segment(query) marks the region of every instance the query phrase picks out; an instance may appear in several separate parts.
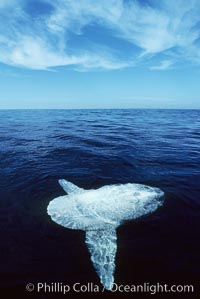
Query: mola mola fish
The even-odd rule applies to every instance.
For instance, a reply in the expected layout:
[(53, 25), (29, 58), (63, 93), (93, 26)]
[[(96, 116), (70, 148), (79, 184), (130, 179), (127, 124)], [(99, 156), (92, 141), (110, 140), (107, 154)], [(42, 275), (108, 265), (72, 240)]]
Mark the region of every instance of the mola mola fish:
[(82, 230), (86, 231), (86, 243), (88, 247), (94, 267), (105, 289), (112, 290), (114, 282), (115, 259), (117, 248), (117, 237), (116, 230), (119, 225), (126, 221), (136, 219), (152, 212), (162, 205), (164, 197), (164, 193), (160, 189), (139, 184), (135, 184), (131, 183), (115, 185), (107, 185), (98, 189), (86, 190), (78, 187), (72, 183), (62, 179), (59, 183), (67, 194), (54, 199), (48, 204), (47, 212), (56, 223), (67, 228)]

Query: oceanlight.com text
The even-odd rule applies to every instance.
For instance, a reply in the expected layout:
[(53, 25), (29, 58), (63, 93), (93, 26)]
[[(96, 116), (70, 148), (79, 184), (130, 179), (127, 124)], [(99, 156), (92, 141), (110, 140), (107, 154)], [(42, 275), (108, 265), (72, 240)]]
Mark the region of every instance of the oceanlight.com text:
[[(91, 282), (84, 284), (78, 282), (71, 285), (60, 282), (55, 282), (49, 283), (43, 282), (39, 282), (34, 284), (29, 282), (26, 286), (26, 290), (29, 292), (44, 293), (59, 293), (64, 295), (71, 292), (78, 293), (101, 293), (107, 291), (105, 288)], [(184, 284), (185, 285), (177, 284), (162, 284), (158, 283), (152, 284), (146, 282), (142, 284), (134, 284), (126, 285), (118, 284), (114, 283), (111, 292), (128, 293), (148, 293), (152, 295), (159, 293), (194, 293), (194, 285)]]

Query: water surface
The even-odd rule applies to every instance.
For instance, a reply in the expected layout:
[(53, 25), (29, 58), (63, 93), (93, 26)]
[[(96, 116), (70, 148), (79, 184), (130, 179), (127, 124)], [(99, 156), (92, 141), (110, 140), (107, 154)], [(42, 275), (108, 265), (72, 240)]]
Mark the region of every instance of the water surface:
[(65, 229), (53, 223), (45, 211), (50, 200), (64, 193), (56, 181), (60, 178), (64, 178), (86, 189), (97, 188), (107, 184), (126, 183), (139, 183), (161, 188), (166, 194), (165, 206), (153, 214), (118, 228), (118, 247), (115, 280), (118, 284), (133, 284), (147, 282), (163, 282), (172, 284), (183, 283), (194, 283), (196, 290), (200, 287), (200, 146), (200, 110), (4, 110), (0, 110), (0, 162), (1, 166), (0, 179), (0, 220), (1, 224), (0, 267), (1, 284), (4, 288), (27, 295), (24, 289), (27, 282), (52, 282), (59, 281), (67, 284), (92, 282), (99, 284), (98, 278), (90, 262), (90, 257), (84, 242), (84, 232)]

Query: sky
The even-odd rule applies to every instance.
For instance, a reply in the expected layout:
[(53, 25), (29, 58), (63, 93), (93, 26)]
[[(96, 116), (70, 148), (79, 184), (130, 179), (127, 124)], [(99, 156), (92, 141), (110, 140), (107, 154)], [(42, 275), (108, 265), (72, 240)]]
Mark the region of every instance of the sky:
[(167, 108), (200, 109), (200, 0), (194, 0), (60, 0), (0, 0), (0, 109), (57, 109), (90, 108)]

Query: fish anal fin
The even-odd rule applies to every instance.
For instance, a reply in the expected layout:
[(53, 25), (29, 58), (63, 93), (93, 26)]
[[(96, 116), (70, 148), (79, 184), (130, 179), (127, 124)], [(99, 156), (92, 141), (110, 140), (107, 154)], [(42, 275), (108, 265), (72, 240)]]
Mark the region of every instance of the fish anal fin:
[(105, 287), (105, 289), (111, 290), (113, 286), (114, 280), (115, 263), (115, 259), (117, 248), (117, 239), (116, 232), (115, 228), (106, 230), (96, 230), (86, 231), (86, 243), (88, 248), (91, 255), (91, 260), (103, 286)]

